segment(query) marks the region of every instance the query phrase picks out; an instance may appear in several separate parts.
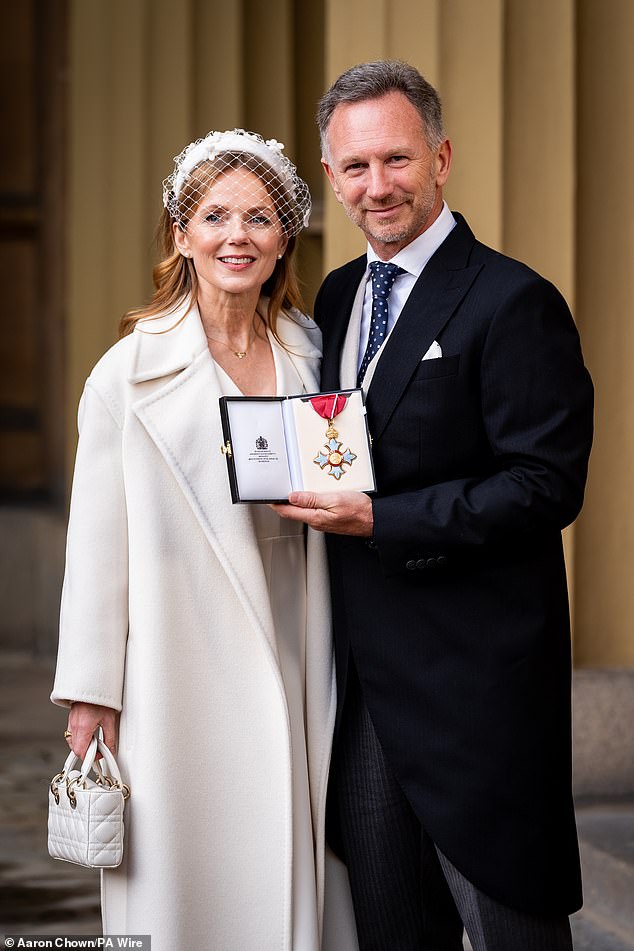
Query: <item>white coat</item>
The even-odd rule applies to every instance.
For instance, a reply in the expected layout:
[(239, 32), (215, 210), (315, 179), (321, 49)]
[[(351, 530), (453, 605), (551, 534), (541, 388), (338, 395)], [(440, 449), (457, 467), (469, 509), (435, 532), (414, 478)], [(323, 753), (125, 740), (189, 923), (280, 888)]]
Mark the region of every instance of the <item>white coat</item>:
[[(103, 875), (104, 932), (151, 934), (153, 951), (291, 951), (292, 865), (291, 742), (288, 715), (264, 572), (248, 506), (231, 504), (218, 407), (221, 392), (196, 307), (179, 324), (177, 314), (143, 323), (106, 353), (88, 378), (79, 409), (80, 435), (72, 494), (54, 702), (87, 701), (121, 710), (118, 762), (133, 792), (126, 808), (125, 864)], [(324, 538), (309, 530), (307, 542), (306, 731), (319, 912), (323, 916), (325, 890), (336, 909), (334, 926), (329, 910), (321, 946), (328, 951), (355, 948), (346, 879), (333, 857), (325, 861), (324, 837), (326, 788), (336, 702)], [(317, 391), (321, 335), (311, 320), (280, 315), (279, 330), (307, 392)], [(325, 880), (325, 864), (332, 870), (333, 894)]]

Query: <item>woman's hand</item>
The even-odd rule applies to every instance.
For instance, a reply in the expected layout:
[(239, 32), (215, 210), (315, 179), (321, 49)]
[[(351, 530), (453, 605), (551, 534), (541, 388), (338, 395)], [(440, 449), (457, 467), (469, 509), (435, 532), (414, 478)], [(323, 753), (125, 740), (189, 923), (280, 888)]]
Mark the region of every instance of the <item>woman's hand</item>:
[(83, 702), (74, 702), (71, 707), (68, 722), (68, 730), (72, 734), (67, 739), (69, 746), (79, 757), (84, 758), (94, 732), (100, 725), (103, 729), (105, 743), (114, 754), (116, 753), (118, 728), (118, 712), (111, 708)]

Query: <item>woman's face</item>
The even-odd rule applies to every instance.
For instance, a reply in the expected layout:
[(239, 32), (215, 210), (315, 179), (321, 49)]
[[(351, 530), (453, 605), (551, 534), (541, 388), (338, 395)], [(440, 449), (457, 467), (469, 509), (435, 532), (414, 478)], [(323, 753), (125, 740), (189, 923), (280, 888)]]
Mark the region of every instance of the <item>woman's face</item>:
[(284, 252), (287, 244), (275, 206), (264, 184), (257, 175), (245, 168), (236, 168), (224, 173), (212, 183), (199, 202), (184, 232), (174, 224), (174, 239), (179, 250), (193, 259), (201, 289), (206, 285), (230, 293), (239, 294), (260, 289), (273, 272), (278, 256)]

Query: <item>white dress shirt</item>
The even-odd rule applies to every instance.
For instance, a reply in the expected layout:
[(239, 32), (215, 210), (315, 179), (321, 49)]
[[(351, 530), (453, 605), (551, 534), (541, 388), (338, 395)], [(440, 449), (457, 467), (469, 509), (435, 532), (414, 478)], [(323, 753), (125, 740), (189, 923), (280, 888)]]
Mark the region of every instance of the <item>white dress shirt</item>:
[[(441, 213), (431, 226), (393, 257), (390, 262), (402, 268), (406, 272), (397, 276), (389, 296), (388, 321), (386, 339), (391, 332), (419, 276), (430, 259), (456, 225), (456, 221), (444, 201)], [(368, 342), (372, 305), (372, 285), (369, 266), (366, 270), (366, 283), (359, 335), (358, 368), (360, 367)], [(367, 256), (368, 264), (375, 260), (380, 260), (372, 248), (368, 245)]]

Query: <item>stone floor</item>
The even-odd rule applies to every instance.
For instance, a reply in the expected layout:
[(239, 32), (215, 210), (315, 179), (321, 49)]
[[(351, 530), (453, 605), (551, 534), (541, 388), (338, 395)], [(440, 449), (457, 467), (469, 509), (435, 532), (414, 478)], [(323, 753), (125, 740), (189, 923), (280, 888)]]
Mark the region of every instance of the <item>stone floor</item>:
[(0, 733), (1, 755), (0, 778), (0, 932), (15, 934), (101, 934), (99, 906), (99, 873), (67, 863), (53, 860), (48, 855), (46, 837), (48, 783), (53, 775), (60, 770), (67, 755), (67, 747), (62, 735), (66, 724), (67, 712), (47, 702), (52, 682), (51, 664), (45, 662), (35, 663), (19, 655), (2, 654), (0, 674)]
[[(68, 752), (63, 736), (67, 713), (48, 702), (52, 679), (52, 663), (44, 661), (35, 662), (21, 654), (1, 654), (0, 665), (0, 934), (100, 935), (99, 874), (68, 863), (55, 861), (48, 856), (46, 838), (48, 784), (53, 775), (60, 770)], [(576, 951), (627, 951), (634, 948), (630, 923), (631, 907), (626, 894), (634, 881), (634, 805), (609, 807), (585, 806), (579, 813), (587, 904), (586, 911), (572, 919)]]

